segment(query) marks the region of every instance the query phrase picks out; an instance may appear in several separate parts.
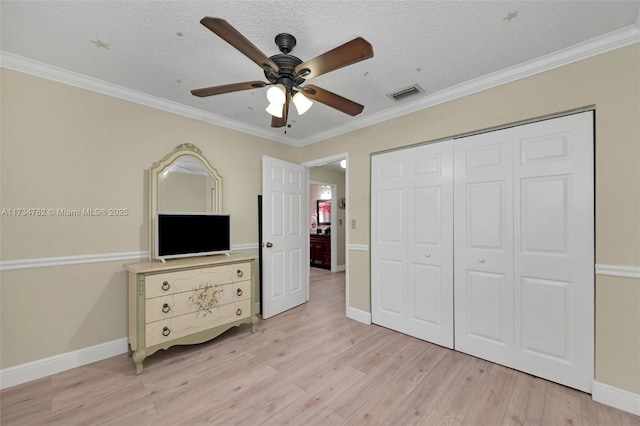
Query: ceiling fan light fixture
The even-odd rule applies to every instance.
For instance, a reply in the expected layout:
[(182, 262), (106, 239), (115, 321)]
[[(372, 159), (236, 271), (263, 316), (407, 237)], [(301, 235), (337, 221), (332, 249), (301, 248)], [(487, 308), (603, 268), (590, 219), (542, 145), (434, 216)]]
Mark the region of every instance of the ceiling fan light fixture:
[(308, 111), (313, 104), (313, 102), (303, 95), (302, 92), (298, 92), (293, 96), (292, 100), (294, 104), (299, 115), (303, 115), (307, 111)]
[(270, 87), (267, 92), (267, 98), (270, 104), (277, 105), (283, 105), (286, 101), (286, 89), (284, 85), (280, 84), (277, 84)]
[(269, 57), (254, 45), (240, 32), (224, 19), (207, 16), (199, 20), (202, 25), (228, 43), (262, 69), (267, 82), (259, 81), (251, 81), (222, 85), (191, 90), (191, 94), (198, 97), (204, 97), (259, 88), (269, 86), (266, 94), (269, 104), (265, 111), (272, 115), (271, 127), (278, 128), (287, 126), (290, 103), (294, 103), (299, 115), (304, 114), (313, 104), (311, 99), (346, 114), (353, 116), (360, 114), (365, 106), (313, 85), (300, 86), (309, 78), (314, 78), (373, 57), (373, 49), (370, 43), (361, 37), (357, 37), (350, 41), (305, 61), (290, 54), (296, 43), (295, 37), (287, 32), (276, 35), (275, 42), (281, 53)]
[(279, 105), (272, 103), (271, 102), (265, 110), (270, 114), (278, 118), (282, 118), (283, 116), (283, 104)]

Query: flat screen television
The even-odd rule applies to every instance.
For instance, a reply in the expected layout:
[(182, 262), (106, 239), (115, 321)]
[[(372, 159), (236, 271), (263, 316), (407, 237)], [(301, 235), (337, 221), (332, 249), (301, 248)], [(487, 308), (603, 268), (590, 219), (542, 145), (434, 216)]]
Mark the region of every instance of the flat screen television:
[(156, 219), (156, 250), (157, 258), (161, 260), (181, 257), (202, 256), (217, 254), (228, 254), (231, 250), (231, 219), (229, 214), (159, 212)]

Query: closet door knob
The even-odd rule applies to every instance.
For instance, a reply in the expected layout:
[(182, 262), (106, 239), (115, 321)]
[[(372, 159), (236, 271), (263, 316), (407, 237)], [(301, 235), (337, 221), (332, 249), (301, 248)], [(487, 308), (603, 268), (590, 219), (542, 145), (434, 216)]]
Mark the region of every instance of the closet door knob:
[(478, 259), (479, 263), (485, 263), (485, 259), (481, 257), (481, 258)]
[(425, 257), (430, 258), (431, 257), (431, 253), (426, 253)]

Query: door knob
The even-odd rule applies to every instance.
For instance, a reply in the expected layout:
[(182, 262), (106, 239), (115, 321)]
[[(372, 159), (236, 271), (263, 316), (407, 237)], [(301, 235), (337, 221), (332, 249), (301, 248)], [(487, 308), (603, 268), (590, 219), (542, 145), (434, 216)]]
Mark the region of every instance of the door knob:
[(269, 248), (273, 247), (273, 244), (271, 242), (267, 242), (266, 245), (267, 248)]
[(485, 261), (485, 259), (481, 257), (482, 258), (480, 258), (477, 260), (481, 263), (484, 263)]
[(425, 257), (429, 258), (430, 256), (431, 258), (431, 253), (426, 253)]

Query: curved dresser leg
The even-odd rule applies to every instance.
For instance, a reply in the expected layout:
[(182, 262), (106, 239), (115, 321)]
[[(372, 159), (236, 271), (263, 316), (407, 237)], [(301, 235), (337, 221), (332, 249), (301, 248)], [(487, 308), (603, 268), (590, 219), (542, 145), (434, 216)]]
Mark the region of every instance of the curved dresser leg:
[(258, 319), (256, 315), (253, 315), (251, 318), (251, 329), (252, 333), (255, 333), (257, 330)]
[(143, 370), (143, 366), (142, 363), (143, 361), (146, 357), (146, 351), (135, 351), (133, 355), (133, 360), (135, 364), (136, 368), (136, 373), (137, 375), (141, 374)]

